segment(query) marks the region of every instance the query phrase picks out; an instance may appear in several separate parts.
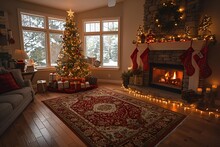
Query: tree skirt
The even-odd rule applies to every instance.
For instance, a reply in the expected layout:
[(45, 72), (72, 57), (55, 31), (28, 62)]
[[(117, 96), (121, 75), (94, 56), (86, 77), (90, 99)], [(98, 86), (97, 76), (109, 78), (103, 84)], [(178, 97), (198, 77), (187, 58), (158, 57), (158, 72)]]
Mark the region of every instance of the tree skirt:
[(164, 137), (176, 127), (185, 117), (185, 115), (168, 110), (155, 105), (150, 104), (146, 102), (138, 100), (134, 98), (112, 91), (108, 89), (99, 88), (89, 91), (77, 93), (64, 97), (60, 97), (48, 100), (43, 101), (59, 118), (84, 141), (89, 146), (118, 146), (154, 146)]

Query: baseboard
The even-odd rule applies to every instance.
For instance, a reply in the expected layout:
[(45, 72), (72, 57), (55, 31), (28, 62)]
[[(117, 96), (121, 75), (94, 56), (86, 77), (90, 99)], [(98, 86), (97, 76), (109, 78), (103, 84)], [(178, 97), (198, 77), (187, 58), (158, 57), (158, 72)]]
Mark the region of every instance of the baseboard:
[(98, 82), (105, 83), (118, 84), (122, 84), (122, 81), (120, 80), (114, 80), (102, 79), (98, 79)]

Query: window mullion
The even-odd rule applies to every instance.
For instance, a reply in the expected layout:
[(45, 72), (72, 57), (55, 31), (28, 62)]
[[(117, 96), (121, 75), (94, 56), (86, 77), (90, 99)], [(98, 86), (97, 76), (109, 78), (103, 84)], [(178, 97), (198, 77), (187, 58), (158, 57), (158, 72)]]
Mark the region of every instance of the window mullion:
[(46, 38), (45, 42), (46, 40), (46, 49), (47, 57), (46, 55), (47, 59), (46, 58), (47, 61), (47, 66), (51, 67), (49, 66), (51, 66), (50, 53), (50, 37), (49, 32), (50, 34), (49, 29), (49, 22), (48, 24), (49, 21), (47, 16), (46, 18), (46, 24), (45, 22), (46, 26), (45, 25), (46, 29), (46, 35), (45, 40)]
[(102, 29), (103, 25), (101, 20), (100, 22), (100, 60), (102, 67), (103, 65), (103, 27)]

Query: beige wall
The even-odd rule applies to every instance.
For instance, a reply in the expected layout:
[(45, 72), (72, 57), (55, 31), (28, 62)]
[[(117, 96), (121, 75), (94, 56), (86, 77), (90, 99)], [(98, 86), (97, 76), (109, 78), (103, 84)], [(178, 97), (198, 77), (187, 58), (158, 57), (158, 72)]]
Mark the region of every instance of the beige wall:
[(218, 99), (220, 99), (220, 29), (219, 31), (220, 25), (220, 18), (219, 20), (220, 8), (219, 10), (220, 1), (218, 0), (213, 0), (211, 1), (203, 1), (205, 2), (204, 5), (206, 7), (204, 10), (204, 14), (208, 14), (207, 15), (212, 17), (212, 22), (211, 29), (212, 33), (216, 35), (217, 43), (216, 45), (210, 48), (209, 47), (209, 51), (208, 62), (213, 72), (211, 76), (207, 79), (207, 83), (210, 84), (216, 84), (219, 86), (218, 89)]
[[(133, 40), (136, 40), (136, 35), (139, 25), (143, 25), (144, 11), (144, 4), (145, 0), (127, 0), (124, 2), (123, 21), (123, 31), (122, 42), (123, 46), (122, 53), (122, 71), (124, 71), (128, 69), (128, 67), (132, 66), (132, 64), (130, 56), (134, 50), (136, 46), (133, 44), (132, 43)], [(140, 55), (139, 53), (138, 55)]]

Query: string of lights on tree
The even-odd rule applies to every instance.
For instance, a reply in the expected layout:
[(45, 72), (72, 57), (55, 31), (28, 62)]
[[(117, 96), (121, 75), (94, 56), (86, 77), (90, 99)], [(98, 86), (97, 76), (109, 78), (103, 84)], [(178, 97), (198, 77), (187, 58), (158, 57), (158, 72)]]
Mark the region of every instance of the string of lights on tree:
[[(146, 32), (145, 33), (144, 28), (141, 24), (137, 30), (136, 39), (137, 40), (133, 40), (133, 44), (143, 43), (162, 42), (180, 41), (199, 40), (210, 40), (210, 41), (215, 43), (216, 42), (215, 37), (216, 36), (211, 33), (210, 29), (211, 23), (212, 25), (211, 17), (206, 15), (203, 18), (200, 24), (198, 29), (199, 35), (195, 37), (196, 36), (192, 37), (192, 35), (190, 32), (190, 26), (184, 25), (184, 11), (185, 9), (172, 1), (168, 1), (161, 4), (158, 9), (157, 13), (154, 20), (154, 24), (155, 28), (154, 29), (148, 28), (150, 29)], [(183, 29), (181, 31), (181, 28), (185, 28)], [(179, 30), (179, 33), (175, 33), (178, 32)]]
[(90, 74), (89, 66), (81, 52), (82, 52), (81, 47), (81, 43), (82, 43), (79, 37), (78, 29), (74, 20), (74, 11), (73, 13), (70, 9), (68, 12), (67, 10), (68, 15), (66, 19), (66, 21), (61, 50), (58, 56), (57, 64), (56, 69), (57, 74), (62, 77), (67, 78), (84, 78)]

